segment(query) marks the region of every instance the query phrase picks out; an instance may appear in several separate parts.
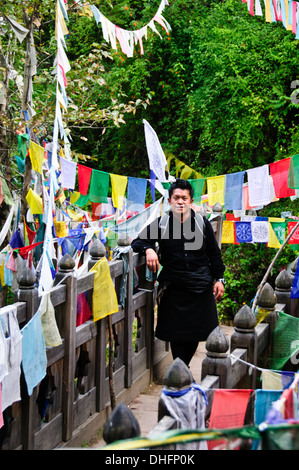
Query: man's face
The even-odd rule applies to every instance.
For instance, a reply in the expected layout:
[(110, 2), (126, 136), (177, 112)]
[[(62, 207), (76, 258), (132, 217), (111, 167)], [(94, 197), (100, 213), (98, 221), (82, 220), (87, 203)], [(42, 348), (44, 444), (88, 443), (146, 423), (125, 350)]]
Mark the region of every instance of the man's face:
[(174, 214), (174, 215), (183, 217), (190, 213), (190, 207), (193, 201), (193, 199), (191, 199), (190, 193), (188, 189), (180, 189), (176, 188), (173, 192), (171, 196), (172, 197), (168, 199), (168, 201), (171, 207), (171, 209)]

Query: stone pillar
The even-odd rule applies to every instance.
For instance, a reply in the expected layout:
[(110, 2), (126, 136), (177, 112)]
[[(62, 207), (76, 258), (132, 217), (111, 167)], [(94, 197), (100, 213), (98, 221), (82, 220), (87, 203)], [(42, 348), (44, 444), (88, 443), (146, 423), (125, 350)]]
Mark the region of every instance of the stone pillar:
[[(35, 387), (31, 396), (28, 396), (27, 389), (23, 376), (21, 380), (22, 394), (22, 399), (21, 403), (22, 411), (22, 435), (21, 440), (24, 450), (30, 450), (34, 449), (34, 433), (40, 428), (40, 418), (38, 414), (38, 408), (36, 403), (38, 392), (38, 387)], [(26, 302), (26, 324), (33, 317), (38, 309), (39, 304), (38, 291), (36, 285), (36, 278), (32, 271), (26, 266), (19, 277), (19, 287), (15, 292), (15, 302)]]
[(54, 281), (54, 285), (58, 284), (61, 280), (66, 286), (66, 301), (58, 307), (58, 322), (61, 336), (64, 340), (64, 348), (65, 352), (63, 362), (62, 402), (63, 421), (62, 432), (62, 438), (65, 442), (72, 437), (74, 416), (73, 409), (75, 385), (76, 351), (76, 328), (77, 306), (77, 282), (74, 271), (75, 263), (72, 257), (67, 252), (59, 262), (59, 268)]
[[(268, 363), (269, 357), (271, 357), (271, 344), (272, 334), (277, 322), (278, 317), (278, 313), (276, 309), (277, 299), (276, 295), (272, 286), (267, 282), (262, 289), (260, 294), (259, 301), (259, 307), (265, 311), (269, 311), (267, 315), (263, 321), (264, 322), (269, 324), (269, 335), (268, 344), (263, 352), (263, 361), (266, 367)], [(262, 357), (259, 359), (262, 360)]]
[(114, 409), (106, 421), (104, 425), (103, 432), (103, 437), (107, 445), (113, 442), (126, 439), (132, 439), (140, 436), (140, 427), (138, 421), (128, 407), (124, 403), (120, 402)]
[(208, 375), (212, 375), (219, 376), (219, 388), (231, 388), (231, 361), (228, 355), (229, 343), (227, 338), (220, 326), (217, 326), (211, 333), (207, 339), (206, 343), (206, 347), (207, 353), (205, 358), (202, 363), (202, 368), (201, 381)]
[[(234, 349), (240, 348), (243, 349), (247, 349), (247, 362), (253, 365), (257, 365), (257, 337), (255, 329), (256, 321), (255, 315), (247, 305), (244, 305), (235, 316), (234, 321), (234, 332), (231, 337), (231, 344), (230, 349), (232, 353)], [(252, 373), (247, 375), (241, 380), (242, 384), (242, 388), (256, 388), (256, 368), (251, 368)]]
[(275, 293), (277, 299), (277, 303), (281, 304), (285, 304), (285, 313), (289, 314), (290, 308), (290, 295), (293, 281), (291, 276), (286, 269), (283, 269), (278, 275), (275, 281), (275, 289), (274, 293)]
[[(186, 364), (179, 358), (176, 358), (170, 365), (167, 369), (163, 377), (163, 385), (167, 388), (173, 391), (177, 391), (181, 390), (185, 388), (189, 388), (194, 381), (190, 370)], [(158, 422), (165, 416), (170, 416), (170, 415), (162, 399), (160, 397), (158, 404)]]

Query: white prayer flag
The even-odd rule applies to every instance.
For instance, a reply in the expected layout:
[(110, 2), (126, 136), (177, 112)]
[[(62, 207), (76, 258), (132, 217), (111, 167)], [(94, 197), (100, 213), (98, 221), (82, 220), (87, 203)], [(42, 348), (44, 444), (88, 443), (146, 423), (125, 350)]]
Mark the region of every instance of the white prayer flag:
[(269, 167), (267, 164), (260, 167), (255, 168), (247, 170), (248, 181), (249, 203), (250, 207), (260, 206), (269, 204), (271, 201), (270, 189), (269, 180)]
[(149, 123), (144, 119), (143, 122), (144, 123), (145, 137), (150, 169), (153, 171), (160, 182), (166, 182), (165, 169), (167, 162), (164, 153), (156, 133)]

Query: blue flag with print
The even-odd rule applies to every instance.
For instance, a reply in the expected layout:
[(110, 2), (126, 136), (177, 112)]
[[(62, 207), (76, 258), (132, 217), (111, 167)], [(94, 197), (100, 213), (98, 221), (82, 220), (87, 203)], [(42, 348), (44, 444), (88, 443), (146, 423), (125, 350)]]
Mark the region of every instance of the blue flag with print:
[(230, 210), (242, 210), (243, 195), (244, 171), (226, 175), (225, 188), (224, 201), (225, 209)]
[(248, 243), (252, 242), (252, 237), (251, 222), (245, 221), (236, 221), (235, 223), (237, 242), (240, 243)]

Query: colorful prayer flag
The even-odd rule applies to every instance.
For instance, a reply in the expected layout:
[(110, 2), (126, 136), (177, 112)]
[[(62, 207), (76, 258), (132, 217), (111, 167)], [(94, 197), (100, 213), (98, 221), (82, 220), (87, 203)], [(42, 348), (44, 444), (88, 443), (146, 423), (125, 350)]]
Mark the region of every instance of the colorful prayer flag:
[(118, 312), (118, 302), (113, 282), (111, 277), (109, 265), (106, 257), (103, 257), (92, 267), (90, 271), (95, 273), (94, 280), (94, 285), (92, 303), (92, 308), (94, 322), (109, 315)]
[(234, 221), (223, 221), (222, 236), (222, 243), (234, 244), (235, 242), (235, 225)]
[(288, 181), (288, 187), (294, 189), (298, 189), (299, 187), (299, 154), (297, 154), (293, 156), (292, 155), (289, 168)]
[(248, 243), (252, 242), (251, 222), (245, 221), (238, 221), (240, 222), (235, 222), (237, 243)]
[(224, 175), (220, 175), (222, 176), (211, 177), (207, 178), (208, 197), (209, 203), (210, 206), (214, 206), (217, 202), (221, 204), (222, 205), (224, 205), (224, 192), (226, 176)]
[(41, 197), (34, 191), (30, 188), (26, 196), (26, 200), (29, 206), (31, 214), (43, 214), (43, 202)]
[(200, 178), (196, 179), (188, 180), (194, 190), (194, 203), (201, 203), (201, 197), (202, 195), (205, 182), (206, 181), (205, 178)]
[(74, 162), (61, 157), (60, 158), (61, 172), (60, 176), (61, 186), (63, 188), (67, 188), (72, 190), (75, 188), (77, 164)]
[(80, 164), (77, 164), (78, 173), (79, 192), (83, 195), (87, 195), (90, 181), (93, 169)]
[(271, 201), (270, 193), (269, 176), (269, 165), (263, 165), (263, 166), (247, 170), (248, 181), (249, 203), (251, 207), (265, 205), (269, 204)]
[(110, 174), (112, 189), (112, 198), (114, 207), (121, 209), (123, 208), (124, 198), (127, 186), (128, 178), (125, 176)]
[(291, 158), (288, 158), (269, 164), (270, 171), (273, 181), (276, 198), (280, 198), (289, 197), (295, 195), (295, 190), (288, 188), (288, 180), (289, 170)]
[(90, 182), (89, 193), (89, 199), (93, 202), (107, 202), (107, 197), (109, 189), (109, 185), (110, 177), (109, 173), (99, 170), (92, 170)]
[(40, 173), (41, 175), (42, 166), (44, 159), (44, 155), (45, 149), (41, 146), (30, 140), (29, 149), (29, 154), (32, 166), (32, 169)]
[(242, 210), (243, 196), (243, 187), (245, 171), (235, 173), (226, 175), (225, 188), (224, 203), (225, 209), (230, 210)]
[[(147, 180), (139, 178), (128, 177), (127, 194), (128, 208), (129, 210), (138, 211), (142, 210), (144, 207), (146, 194), (147, 184)], [(137, 207), (137, 209), (131, 209), (130, 206)]]

